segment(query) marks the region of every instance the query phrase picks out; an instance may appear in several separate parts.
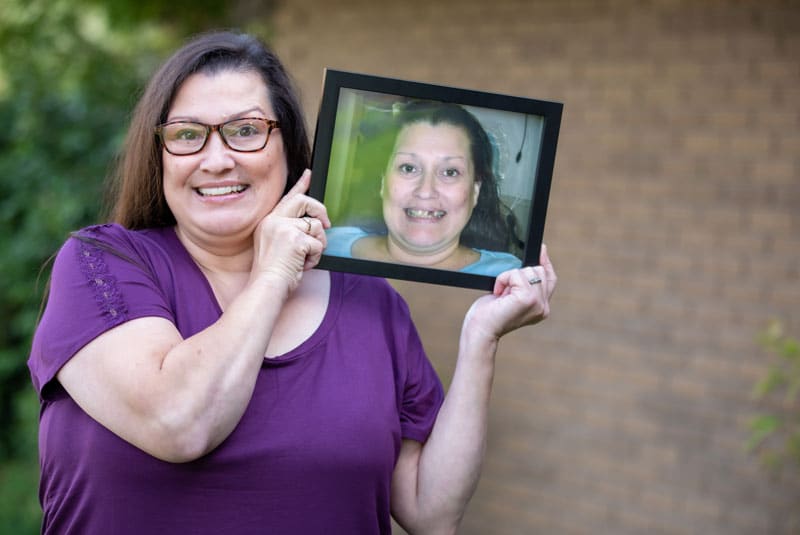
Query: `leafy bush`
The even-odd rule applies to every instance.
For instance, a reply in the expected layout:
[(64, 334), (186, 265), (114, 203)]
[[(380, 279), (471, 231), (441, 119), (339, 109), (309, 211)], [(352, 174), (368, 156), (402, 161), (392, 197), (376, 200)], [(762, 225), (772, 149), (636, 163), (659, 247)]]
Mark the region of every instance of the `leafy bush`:
[(772, 470), (776, 470), (783, 466), (792, 465), (800, 471), (800, 391), (800, 344), (797, 339), (784, 334), (781, 324), (774, 320), (761, 334), (758, 341), (771, 357), (771, 362), (768, 372), (755, 386), (753, 395), (767, 410), (750, 421), (750, 436), (748, 448), (759, 453), (763, 463)]

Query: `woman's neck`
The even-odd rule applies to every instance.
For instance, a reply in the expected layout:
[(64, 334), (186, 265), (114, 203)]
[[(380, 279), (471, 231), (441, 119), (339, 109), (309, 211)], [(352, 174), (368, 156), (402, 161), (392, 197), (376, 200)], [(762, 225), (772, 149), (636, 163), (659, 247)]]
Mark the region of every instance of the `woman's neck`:
[(453, 246), (427, 254), (414, 255), (408, 253), (396, 245), (387, 236), (362, 238), (359, 242), (364, 241), (364, 247), (360, 249), (358, 241), (353, 253), (376, 260), (422, 266), (431, 268), (451, 270), (458, 270), (478, 260), (479, 254), (471, 248), (465, 247), (456, 242)]
[(245, 273), (249, 274), (252, 264), (254, 251), (253, 246), (252, 235), (242, 239), (200, 240), (182, 231), (180, 227), (176, 227), (175, 231), (178, 238), (194, 260), (203, 270), (215, 273), (227, 273), (234, 274)]
[(176, 235), (196, 264), (204, 274), (210, 285), (221, 309), (225, 310), (228, 305), (245, 287), (249, 280), (253, 259), (253, 247), (252, 240), (227, 241), (219, 244), (193, 239), (176, 226)]

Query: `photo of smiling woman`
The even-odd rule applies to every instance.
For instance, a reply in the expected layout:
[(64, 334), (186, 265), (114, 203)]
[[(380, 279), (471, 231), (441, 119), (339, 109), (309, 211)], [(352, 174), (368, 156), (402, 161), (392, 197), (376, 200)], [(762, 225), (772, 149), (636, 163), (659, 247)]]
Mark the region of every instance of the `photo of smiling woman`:
[(411, 101), (397, 113), (397, 135), (380, 182), (380, 192), (384, 229), (373, 230), (360, 226), (337, 226), (327, 230), (328, 246), (324, 254), (393, 263), (411, 264), (432, 268), (494, 276), (506, 270), (520, 267), (521, 259), (509, 252), (517, 240), (514, 215), (500, 201), (494, 166), (494, 151), (489, 137), (479, 121), (467, 110), (456, 104), (433, 101)]

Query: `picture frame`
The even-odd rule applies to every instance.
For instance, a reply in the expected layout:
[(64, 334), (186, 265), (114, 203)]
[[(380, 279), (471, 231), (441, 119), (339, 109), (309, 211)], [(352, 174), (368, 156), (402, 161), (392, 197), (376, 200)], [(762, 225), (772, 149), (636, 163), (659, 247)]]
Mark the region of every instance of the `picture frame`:
[[(310, 195), (326, 204), (332, 227), (318, 268), (405, 280), (491, 291), (497, 274), (505, 268), (538, 264), (550, 191), (563, 103), (330, 69), (325, 69), (322, 96), (314, 139)], [(447, 117), (425, 130), (426, 112), (445, 109), (461, 117), (465, 109), (481, 128), (461, 127), (463, 139), (451, 131), (458, 126)], [(441, 264), (459, 267), (432, 267), (425, 251), (437, 249), (442, 230), (441, 241), (460, 239), (458, 253)], [(389, 254), (395, 244), (415, 246), (425, 240), (420, 253), (412, 248), (413, 260), (399, 260)], [(462, 148), (433, 152), (431, 147), (446, 143)], [(466, 192), (468, 200), (460, 206), (455, 192)], [(436, 134), (436, 143), (426, 142), (420, 136)], [(467, 146), (466, 156), (449, 156)], [(418, 142), (419, 149), (407, 149), (407, 143)], [(461, 230), (456, 230), (466, 216), (468, 220)], [(461, 186), (456, 186), (454, 177), (461, 177)]]

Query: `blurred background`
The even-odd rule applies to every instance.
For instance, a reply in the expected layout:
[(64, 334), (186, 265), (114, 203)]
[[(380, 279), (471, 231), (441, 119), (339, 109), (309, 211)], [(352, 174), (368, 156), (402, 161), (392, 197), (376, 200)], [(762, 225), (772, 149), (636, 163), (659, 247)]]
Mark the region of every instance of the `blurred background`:
[[(36, 425), (38, 407), (25, 364), (47, 277), (46, 261), (72, 230), (96, 220), (102, 195), (101, 182), (121, 142), (131, 108), (148, 74), (190, 34), (209, 28), (236, 27), (257, 33), (274, 46), (298, 82), (313, 133), (325, 67), (558, 101), (565, 107), (544, 237), (560, 277), (550, 320), (510, 335), (501, 343), (492, 403), (489, 445), (483, 477), (463, 523), (464, 534), (574, 533), (751, 534), (800, 534), (800, 368), (797, 343), (800, 327), (800, 4), (795, 0), (493, 0), (412, 0), (383, 4), (366, 0), (207, 1), (0, 0), (0, 322), (0, 533), (37, 534), (41, 515), (37, 497)], [(445, 384), (452, 374), (461, 318), (480, 292), (408, 282), (392, 282), (408, 300), (429, 353)]]

